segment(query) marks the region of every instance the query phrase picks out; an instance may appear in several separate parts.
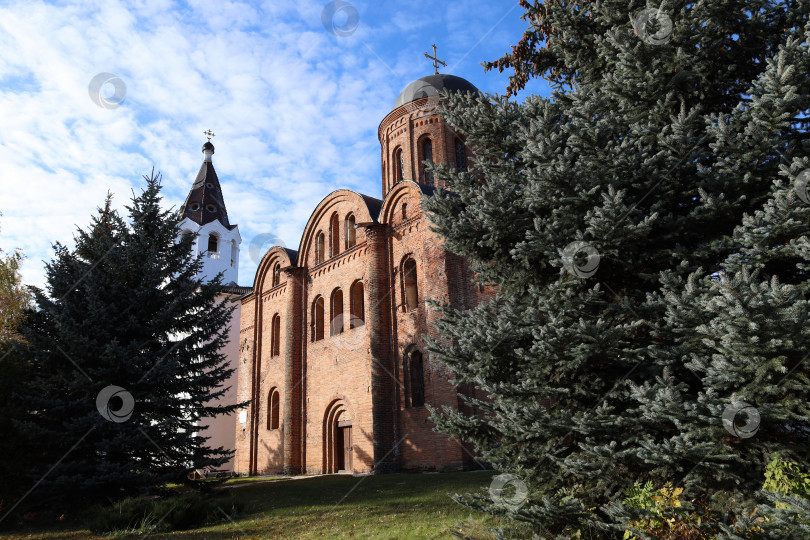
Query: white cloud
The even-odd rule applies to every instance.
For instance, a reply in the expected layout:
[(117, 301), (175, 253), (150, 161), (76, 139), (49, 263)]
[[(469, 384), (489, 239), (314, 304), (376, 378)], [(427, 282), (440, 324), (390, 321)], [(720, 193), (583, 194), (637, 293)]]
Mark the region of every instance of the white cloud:
[[(262, 233), (278, 234), (290, 249), (296, 249), (306, 221), (321, 198), (338, 187), (348, 187), (380, 198), (378, 127), (400, 90), (414, 77), (431, 72), (420, 51), (429, 49), (430, 38), (413, 35), (417, 28), (460, 26), (443, 19), (474, 15), (442, 8), (431, 11), (442, 19), (421, 20), (413, 4), (355, 3), (362, 22), (353, 35), (339, 38), (325, 31), (320, 18), (326, 0), (269, 0), (259, 3), (200, 0), (180, 4), (166, 0), (99, 0), (59, 6), (36, 2), (13, 2), (0, 9), (0, 165), (0, 248), (22, 248), (28, 257), (22, 269), (25, 282), (41, 285), (45, 277), (41, 260), (50, 258), (54, 240), (71, 245), (76, 224), (84, 229), (109, 190), (115, 194), (116, 208), (122, 208), (153, 166), (163, 173), (167, 205), (181, 205), (200, 166), (204, 129), (217, 133), (215, 163), (223, 188), (230, 220), (239, 224), (244, 242), (240, 264), (240, 283), (252, 283), (255, 264), (246, 249), (253, 238)], [(118, 75), (126, 85), (126, 98), (119, 108), (103, 109), (92, 102), (88, 93), (89, 81), (101, 71)], [(459, 57), (492, 25), (493, 18), (513, 5), (511, 0), (499, 8), (487, 8), (474, 28), (460, 27)], [(417, 38), (426, 42), (416, 54), (410, 41)]]
[[(0, 143), (0, 171), (2, 248), (21, 247), (29, 257), (22, 270), (25, 282), (42, 285), (44, 273), (41, 260), (51, 258), (50, 244), (56, 240), (71, 245), (75, 226), (85, 227), (109, 190), (120, 209), (153, 166), (163, 173), (167, 203), (180, 205), (201, 163), (202, 131), (211, 127), (217, 134), (215, 164), (222, 180), (230, 218), (239, 225), (247, 245), (254, 235), (275, 230), (295, 250), (304, 224), (319, 199), (334, 188), (340, 178), (379, 197), (377, 146), (356, 141), (374, 139), (379, 118), (368, 114), (369, 103), (384, 116), (379, 103), (391, 101), (385, 70), (364, 70), (369, 60), (352, 45), (320, 30), (321, 3), (269, 3), (257, 7), (240, 2), (198, 1), (184, 7), (161, 1), (127, 3), (108, 1), (67, 6), (17, 2), (0, 10), (0, 45), (5, 51), (0, 63), (0, 109), (4, 135)], [(120, 107), (108, 110), (94, 105), (88, 94), (88, 81), (99, 72), (114, 73), (126, 83), (126, 97)], [(250, 283), (255, 266), (243, 249), (240, 282)]]

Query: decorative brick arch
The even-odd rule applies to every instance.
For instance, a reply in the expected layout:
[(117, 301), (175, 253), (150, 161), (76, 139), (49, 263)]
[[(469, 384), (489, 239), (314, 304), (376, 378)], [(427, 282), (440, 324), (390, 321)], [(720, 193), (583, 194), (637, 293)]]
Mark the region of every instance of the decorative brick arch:
[[(338, 229), (340, 229), (340, 222), (349, 214), (353, 214), (357, 223), (367, 223), (376, 222), (381, 202), (377, 199), (372, 198), (347, 189), (341, 189), (333, 192), (326, 196), (318, 205), (311, 215), (303, 232), (299, 248), (299, 266), (308, 266), (314, 262), (315, 241), (318, 231), (324, 232), (327, 243), (330, 220), (337, 212), (338, 219)], [(328, 249), (325, 259), (329, 260)], [(339, 251), (343, 251), (342, 247)]]
[(410, 180), (406, 180), (396, 184), (387, 194), (383, 202), (379, 217), (379, 222), (382, 223), (392, 224), (398, 221), (401, 215), (401, 204), (404, 202), (409, 203), (409, 217), (416, 216), (419, 212), (419, 202), (424, 195), (431, 195), (436, 190), (433, 187), (419, 184)]
[[(296, 265), (298, 252), (278, 246), (274, 246), (264, 254), (255, 274), (253, 289), (255, 291), (262, 291), (267, 290), (273, 287), (273, 270)], [(280, 284), (287, 281), (282, 271), (277, 279)]]
[(325, 411), (323, 422), (323, 473), (328, 474), (338, 472), (339, 463), (338, 434), (338, 429), (346, 426), (338, 426), (348, 422), (350, 426), (354, 421), (354, 416), (347, 404), (346, 400), (342, 398), (337, 398), (330, 402)]

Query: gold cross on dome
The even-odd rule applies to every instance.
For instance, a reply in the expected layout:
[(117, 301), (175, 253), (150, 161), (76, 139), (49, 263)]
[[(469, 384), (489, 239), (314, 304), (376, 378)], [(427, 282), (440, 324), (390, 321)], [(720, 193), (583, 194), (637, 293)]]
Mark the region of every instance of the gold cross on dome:
[(212, 139), (210, 138), (215, 136), (215, 135), (210, 129), (202, 133), (207, 136), (209, 143), (210, 141)]
[(438, 67), (440, 63), (444, 67), (446, 67), (446, 63), (442, 61), (437, 59), (437, 46), (433, 43), (433, 56), (430, 56), (426, 51), (424, 54), (426, 58), (433, 60), (433, 65), (435, 70), (435, 74), (438, 74)]

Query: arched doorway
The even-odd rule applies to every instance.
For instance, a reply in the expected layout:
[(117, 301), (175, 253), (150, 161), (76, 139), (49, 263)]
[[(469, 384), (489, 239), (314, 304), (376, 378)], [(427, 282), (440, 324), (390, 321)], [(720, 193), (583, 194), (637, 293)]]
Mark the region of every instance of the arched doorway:
[(342, 400), (334, 400), (327, 409), (324, 418), (323, 473), (353, 472), (353, 460), (352, 417)]

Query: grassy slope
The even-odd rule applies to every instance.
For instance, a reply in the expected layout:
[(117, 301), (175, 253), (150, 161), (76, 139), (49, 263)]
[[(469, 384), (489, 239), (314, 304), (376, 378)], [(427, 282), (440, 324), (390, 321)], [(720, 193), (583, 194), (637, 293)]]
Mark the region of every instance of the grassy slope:
[[(164, 538), (198, 539), (255, 538), (371, 538), (385, 539), (414, 538), (450, 538), (450, 528), (472, 516), (470, 510), (455, 503), (449, 498), (449, 494), (478, 491), (488, 486), (493, 474), (488, 473), (397, 474), (363, 477), (337, 475), (257, 484), (244, 484), (230, 490), (231, 496), (243, 505), (243, 510), (233, 523), (228, 522), (199, 529), (158, 536)], [(36, 531), (28, 531), (8, 538), (89, 538), (89, 532), (74, 529), (28, 536)], [(475, 513), (473, 521), (464, 530), (482, 533), (485, 527), (496, 524), (492, 519)], [(228, 498), (223, 498), (223, 508), (227, 511)]]

